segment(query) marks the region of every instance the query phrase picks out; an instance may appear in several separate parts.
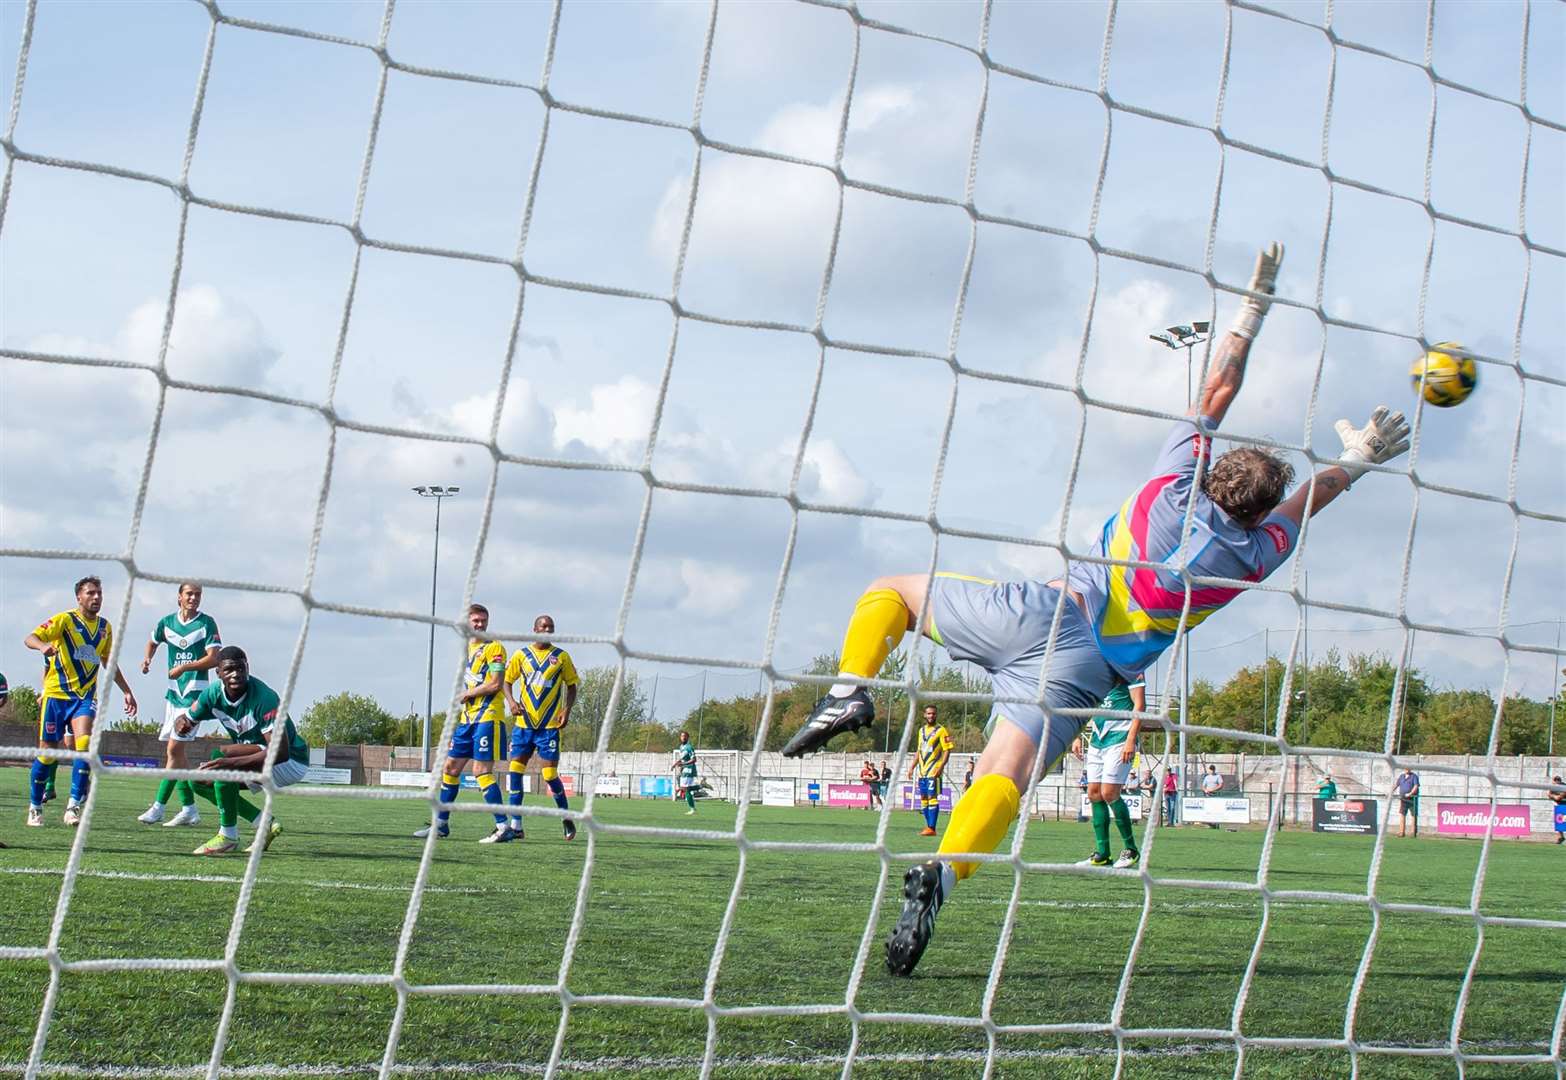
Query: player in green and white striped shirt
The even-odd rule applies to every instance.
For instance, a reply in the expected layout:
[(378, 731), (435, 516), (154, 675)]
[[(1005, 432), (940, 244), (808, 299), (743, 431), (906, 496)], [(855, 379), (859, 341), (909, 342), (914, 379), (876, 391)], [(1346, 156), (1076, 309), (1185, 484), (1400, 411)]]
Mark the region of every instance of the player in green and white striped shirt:
[[(242, 648), (227, 646), (220, 651), (216, 682), (210, 684), (176, 720), (176, 732), (183, 737), (192, 734), (203, 721), (216, 720), (233, 742), (215, 753), (200, 769), (262, 773), (273, 742), (280, 742), (270, 775), (274, 788), (282, 788), (305, 780), (309, 767), (309, 747), (282, 709), (278, 694), (268, 685), (249, 674), (248, 659)], [(216, 803), (220, 810), (220, 832), (193, 853), (202, 856), (222, 855), (235, 849), (238, 839), (237, 819), (241, 816), (255, 824), (261, 812), (240, 794), (242, 787), (260, 791), (259, 785), (219, 780), (212, 783), (198, 781), (197, 794)], [(264, 835), (259, 833), (247, 853), (259, 846), (264, 852), (282, 830), (274, 817)]]
[[(221, 643), (217, 624), (211, 616), (200, 611), (203, 589), (199, 583), (183, 582), (178, 589), (178, 610), (157, 622), (146, 646), (141, 672), (147, 675), (159, 644), (166, 646), (170, 685), (166, 692), (166, 716), (158, 739), (166, 744), (165, 767), (171, 769), (187, 769), (185, 743), (195, 738), (196, 732), (183, 737), (176, 732), (175, 719), (185, 712), (209, 684), (209, 671), (216, 666)], [(182, 809), (165, 826), (195, 825), (200, 822), (191, 781), (166, 779), (160, 782), (154, 802), (137, 820), (145, 824), (157, 824), (163, 820), (166, 804), (171, 794), (178, 789)]]
[[(1095, 851), (1078, 866), (1113, 866), (1118, 869), (1134, 867), (1140, 859), (1128, 808), (1120, 795), (1136, 756), (1141, 720), (1095, 715), (1088, 725), (1086, 754), (1080, 737), (1073, 744), (1073, 752), (1079, 757), (1085, 757), (1093, 827), (1095, 835)], [(1145, 682), (1140, 678), (1131, 685), (1117, 684), (1102, 701), (1102, 707), (1123, 711), (1145, 711)], [(1112, 863), (1109, 853), (1109, 821), (1112, 816), (1126, 848)]]

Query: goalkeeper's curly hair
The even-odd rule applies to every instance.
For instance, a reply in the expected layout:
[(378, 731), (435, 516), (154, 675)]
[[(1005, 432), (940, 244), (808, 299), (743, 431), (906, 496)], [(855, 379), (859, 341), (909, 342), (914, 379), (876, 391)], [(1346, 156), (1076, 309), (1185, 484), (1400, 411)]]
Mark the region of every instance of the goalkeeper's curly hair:
[(1203, 490), (1212, 501), (1239, 523), (1249, 525), (1257, 522), (1281, 502), (1294, 477), (1294, 470), (1286, 461), (1266, 450), (1255, 447), (1241, 447), (1224, 453), (1215, 460), (1203, 478)]

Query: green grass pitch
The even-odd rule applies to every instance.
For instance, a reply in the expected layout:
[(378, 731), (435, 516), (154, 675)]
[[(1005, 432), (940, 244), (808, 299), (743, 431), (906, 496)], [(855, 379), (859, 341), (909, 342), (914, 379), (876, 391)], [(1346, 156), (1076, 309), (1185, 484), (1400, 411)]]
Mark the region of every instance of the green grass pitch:
[[(284, 794), (276, 805), (286, 833), (263, 859), (236, 960), (242, 971), (390, 973), (420, 855), (418, 803)], [(488, 817), (461, 813), (434, 858), (405, 973), (412, 984), (555, 983), (588, 850), (587, 833), (567, 845), (555, 820), (530, 819), (527, 842), (480, 847)], [(173, 829), (137, 825), (153, 783), (106, 778), (62, 938), (63, 958), (221, 958), (246, 864), (241, 856), (199, 860), (188, 853), (214, 830), (215, 811), (202, 804), (202, 827)], [(584, 927), (565, 981), (571, 994), (700, 998), (739, 860), (735, 842), (599, 834)], [(870, 854), (754, 849), (714, 995), (719, 1006), (842, 1005), (880, 871)], [(1139, 878), (1030, 873), (992, 1009), (997, 1024), (1106, 1023), (1144, 902)], [(226, 992), (221, 972), (65, 972), (45, 1056), (48, 1067), (77, 1075), (146, 1076), (205, 1068)], [(1125, 1006), (1126, 1028), (1226, 1029), (1263, 912), (1256, 894), (1158, 885)], [(230, 1075), (357, 1075), (378, 1069), (396, 1003), (389, 987), (240, 983), (223, 1068)], [(1248, 1036), (1342, 1037), (1351, 983), (1373, 924), (1368, 905), (1275, 901), (1241, 1030)], [(1472, 918), (1384, 912), (1353, 1032), (1366, 1043), (1445, 1045), (1478, 930)], [(854, 1004), (861, 1012), (979, 1016), (1013, 874), (988, 866), (955, 893), (914, 979), (892, 979), (881, 966), (881, 939), (895, 914), (902, 862), (894, 859), (875, 939)], [(408, 1075), (532, 1076), (548, 1061), (562, 1011), (557, 996), (416, 994), (410, 997), (396, 1061)], [(1566, 984), (1559, 930), (1488, 926), (1459, 1037), (1468, 1053), (1546, 1054)], [(692, 1077), (700, 1071), (709, 1018), (696, 1008), (573, 1003), (561, 1053), (569, 1076)], [(0, 810), (0, 947), (45, 945), (72, 837), (53, 802), (47, 829), (23, 828), (22, 770), (6, 770)], [(719, 1017), (716, 1077), (838, 1077), (853, 1032), (841, 1014)], [(860, 1078), (981, 1076), (987, 1039), (982, 1029), (898, 1021), (863, 1022), (852, 1075)], [(1377, 893), (1381, 901), (1468, 906), (1480, 849), (1478, 842), (1389, 838)], [(1484, 914), (1560, 920), (1566, 913), (1566, 857), (1551, 844), (1496, 842), (1480, 899)], [(1278, 889), (1364, 892), (1372, 850), (1371, 840), (1288, 831), (1277, 837), (1269, 882)], [(1160, 878), (1253, 881), (1264, 834), (1184, 828), (1157, 837), (1150, 866)], [(1110, 1078), (1116, 1070), (1115, 1041), (1106, 1034), (999, 1035), (994, 1076)], [(16, 1075), (29, 1054), (49, 975), (45, 961), (0, 959), (0, 1074)], [(1128, 1039), (1124, 1078), (1202, 1078), (1234, 1074), (1234, 1044), (1189, 1037)], [(877, 818), (866, 811), (753, 808), (746, 831), (752, 839), (849, 843), (872, 841)], [(603, 822), (679, 828), (732, 828), (736, 807), (705, 802), (693, 818), (671, 801), (599, 801)], [(1348, 1077), (1346, 1050), (1248, 1049), (1245, 1077)], [(1092, 846), (1086, 825), (1034, 823), (1025, 842), (1029, 860), (1075, 862)], [(1361, 1055), (1360, 1078), (1456, 1077), (1452, 1059)], [(934, 850), (913, 813), (894, 813), (888, 843), (899, 854)], [(1466, 1077), (1558, 1077), (1556, 1065), (1467, 1065)]]

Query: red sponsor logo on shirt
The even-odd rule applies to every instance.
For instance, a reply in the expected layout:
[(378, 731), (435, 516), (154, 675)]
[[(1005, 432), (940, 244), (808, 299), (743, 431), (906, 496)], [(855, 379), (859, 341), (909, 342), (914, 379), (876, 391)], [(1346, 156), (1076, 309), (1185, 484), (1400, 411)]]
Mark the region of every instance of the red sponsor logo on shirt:
[(1199, 459), (1203, 457), (1207, 452), (1210, 441), (1206, 436), (1198, 433), (1194, 437), (1192, 441), (1193, 458)]
[(1287, 551), (1289, 546), (1289, 540), (1287, 532), (1282, 526), (1275, 523), (1268, 523), (1261, 526), (1262, 530), (1270, 537), (1275, 546), (1276, 551), (1281, 554)]

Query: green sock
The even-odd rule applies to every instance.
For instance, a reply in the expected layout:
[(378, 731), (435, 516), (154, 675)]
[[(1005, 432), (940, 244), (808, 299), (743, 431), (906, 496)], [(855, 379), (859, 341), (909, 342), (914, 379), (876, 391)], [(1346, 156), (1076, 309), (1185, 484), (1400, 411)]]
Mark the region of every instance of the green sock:
[(161, 806), (167, 803), (174, 791), (176, 786), (176, 781), (165, 777), (159, 784), (155, 798), (155, 802)]
[(218, 798), (213, 789), (213, 785), (209, 783), (193, 783), (192, 788), (195, 795), (206, 801), (215, 805), (218, 803)]
[[(182, 806), (193, 806), (195, 799), (193, 783), (187, 780), (179, 780), (176, 784)], [(166, 801), (166, 796), (162, 796), (159, 801), (162, 802)]]
[(693, 789), (687, 787), (685, 794), (685, 800), (689, 808), (693, 810), (695, 809), (695, 801)]
[(224, 828), (232, 828), (237, 826), (238, 806), (239, 796), (238, 785), (225, 781), (217, 781), (215, 785), (217, 800), (220, 810), (220, 826)]
[(46, 766), (47, 770), (47, 774), (45, 780), (45, 791), (47, 795), (52, 796), (56, 795), (56, 777), (59, 765), (58, 762), (51, 762)]
[(1117, 797), (1109, 806), (1117, 828), (1127, 849), (1133, 851), (1138, 850), (1134, 837), (1133, 827), (1128, 807), (1122, 798)]
[(1103, 802), (1095, 801), (1091, 803), (1092, 809), (1092, 823), (1096, 845), (1095, 852), (1108, 859), (1109, 851), (1109, 823), (1110, 813), (1108, 807)]

